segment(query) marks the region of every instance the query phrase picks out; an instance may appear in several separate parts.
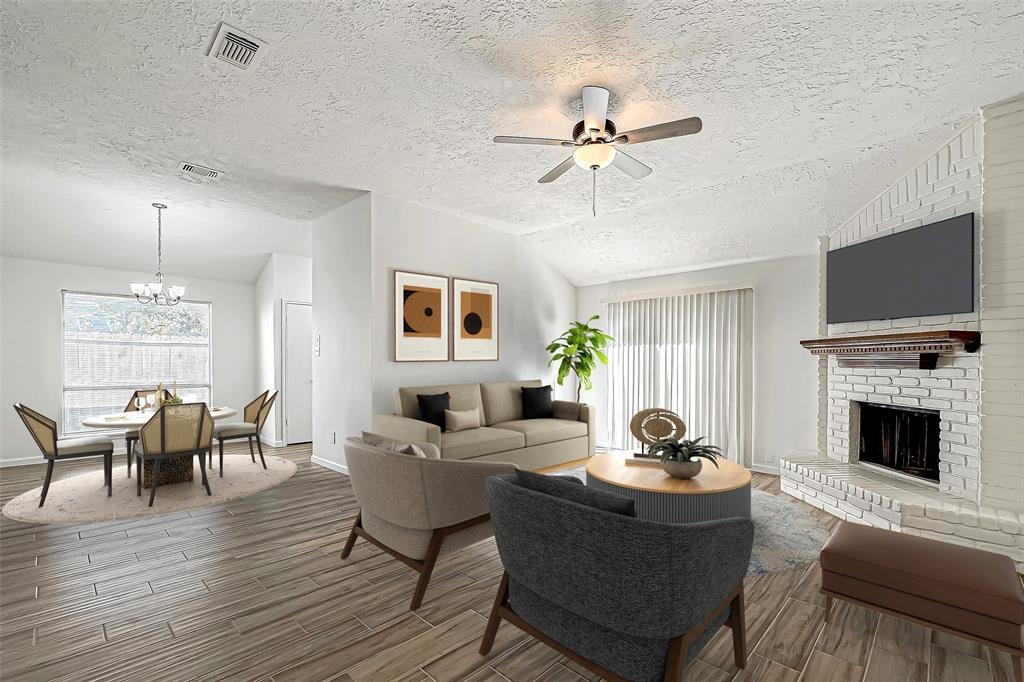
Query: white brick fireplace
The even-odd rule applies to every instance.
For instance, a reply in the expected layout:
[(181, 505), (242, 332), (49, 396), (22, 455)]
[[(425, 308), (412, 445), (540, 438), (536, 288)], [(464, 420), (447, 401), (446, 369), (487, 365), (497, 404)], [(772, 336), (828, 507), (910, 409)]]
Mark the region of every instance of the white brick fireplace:
[[(978, 117), (963, 124), (957, 136), (893, 185), (822, 242), (819, 332), (830, 340), (867, 335), (946, 330), (981, 332), (981, 352), (958, 351), (940, 356), (935, 370), (880, 366), (842, 367), (834, 355), (819, 361), (819, 445), (817, 453), (793, 453), (781, 460), (782, 488), (786, 492), (845, 519), (909, 533), (928, 535), (1008, 554), (1024, 565), (1024, 236), (1024, 97), (984, 108)], [(976, 254), (975, 311), (969, 314), (834, 325), (825, 325), (825, 252), (966, 213), (974, 213)], [(939, 413), (938, 483), (901, 476), (858, 462), (858, 417), (861, 404), (905, 407)]]

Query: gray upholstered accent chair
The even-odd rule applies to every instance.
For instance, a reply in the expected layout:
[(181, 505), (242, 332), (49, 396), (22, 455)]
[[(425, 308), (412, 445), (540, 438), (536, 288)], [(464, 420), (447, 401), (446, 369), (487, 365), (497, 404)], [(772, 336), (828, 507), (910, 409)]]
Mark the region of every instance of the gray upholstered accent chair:
[[(139, 428), (125, 430), (124, 434), (126, 449), (126, 453), (127, 473), (129, 478), (131, 477), (134, 445), (139, 439)], [(158, 389), (142, 389), (134, 391), (123, 411), (126, 413), (133, 412), (137, 412), (138, 408), (135, 404), (136, 398), (146, 398), (159, 392)], [(161, 389), (162, 393), (161, 400), (167, 400), (172, 396), (167, 389)]]
[(455, 551), (490, 537), (492, 533), (485, 494), (485, 481), (489, 476), (514, 472), (515, 465), (495, 462), (466, 462), (420, 457), (366, 445), (360, 438), (346, 438), (344, 446), (349, 475), (360, 510), (341, 555), (342, 560), (348, 557), (358, 537), (362, 537), (420, 573), (409, 608), (416, 610), (421, 604), (436, 561), (441, 554)]
[(212, 458), (213, 419), (205, 403), (186, 403), (161, 406), (140, 430), (140, 439), (134, 451), (137, 462), (136, 480), (137, 496), (142, 495), (145, 462), (152, 462), (152, 470), (149, 505), (153, 506), (157, 487), (160, 482), (160, 466), (162, 461), (173, 458), (198, 456), (202, 481), (208, 495), (212, 494), (207, 478), (204, 457), (208, 455)]
[(74, 438), (58, 438), (57, 425), (55, 421), (17, 402), (14, 408), (33, 438), (47, 462), (47, 468), (38, 507), (43, 506), (48, 493), (55, 462), (59, 460), (96, 456), (103, 456), (105, 481), (109, 498), (112, 494), (113, 441), (108, 437), (99, 435)]
[[(255, 454), (253, 448), (253, 443), (255, 439), (263, 468), (267, 469), (262, 449), (262, 445), (259, 434), (277, 396), (276, 391), (268, 397), (269, 389), (258, 396), (243, 409), (243, 422), (232, 422), (215, 425), (213, 434), (218, 444), (219, 466), (219, 476), (223, 478), (223, 452), (224, 442), (231, 440), (246, 438), (248, 441), (251, 459), (255, 464)], [(214, 460), (210, 456), (210, 467), (212, 470)]]
[(608, 680), (682, 680), (686, 665), (724, 623), (732, 628), (736, 666), (744, 667), (746, 656), (743, 607), (743, 582), (752, 549), (753, 525), (749, 519), (734, 519), (682, 525), (663, 524), (605, 511), (523, 487), (511, 476), (495, 476), (487, 480), (487, 493), (498, 550), (505, 570), (480, 649), (482, 655), (490, 651), (501, 620), (506, 620)]

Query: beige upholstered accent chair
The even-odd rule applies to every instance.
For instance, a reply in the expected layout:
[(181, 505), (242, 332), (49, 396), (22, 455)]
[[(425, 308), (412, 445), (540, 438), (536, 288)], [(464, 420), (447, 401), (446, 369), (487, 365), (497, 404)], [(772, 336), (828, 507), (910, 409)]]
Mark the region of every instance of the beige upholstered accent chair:
[(58, 429), (55, 421), (17, 402), (14, 407), (47, 461), (47, 469), (38, 507), (43, 507), (48, 492), (55, 462), (61, 460), (101, 455), (104, 459), (104, 473), (108, 498), (112, 493), (112, 469), (113, 443), (108, 436), (90, 436), (75, 438), (58, 438)]
[[(134, 444), (139, 440), (139, 429), (129, 429), (124, 432), (126, 444), (127, 473), (129, 478), (131, 477)], [(145, 398), (158, 393), (157, 389), (141, 390), (134, 391), (124, 410), (125, 413), (138, 411), (135, 402), (136, 398)], [(162, 393), (161, 400), (166, 400), (170, 398), (170, 392), (166, 389), (162, 389)]]
[[(218, 443), (220, 477), (223, 477), (223, 447), (225, 441), (246, 438), (248, 441), (250, 453), (253, 463), (255, 463), (255, 455), (252, 444), (255, 439), (263, 468), (267, 469), (259, 436), (260, 431), (266, 420), (277, 396), (277, 391), (268, 396), (269, 390), (264, 392), (245, 407), (243, 411), (243, 422), (233, 422), (214, 425), (214, 436)], [(210, 465), (211, 470), (213, 465), (211, 456)]]
[(436, 561), (442, 552), (449, 553), (493, 536), (485, 492), (485, 481), (491, 475), (512, 473), (517, 467), (509, 463), (444, 460), (405, 454), (367, 445), (359, 438), (346, 438), (344, 446), (349, 474), (360, 511), (341, 555), (342, 560), (348, 557), (358, 536), (362, 537), (420, 573), (410, 606), (413, 611), (420, 607)]
[(141, 496), (145, 462), (153, 461), (149, 505), (153, 506), (156, 490), (160, 482), (160, 465), (163, 460), (198, 455), (203, 485), (208, 495), (212, 494), (207, 478), (204, 457), (212, 454), (213, 420), (205, 403), (187, 403), (161, 406), (140, 430), (140, 441), (135, 445), (137, 496)]

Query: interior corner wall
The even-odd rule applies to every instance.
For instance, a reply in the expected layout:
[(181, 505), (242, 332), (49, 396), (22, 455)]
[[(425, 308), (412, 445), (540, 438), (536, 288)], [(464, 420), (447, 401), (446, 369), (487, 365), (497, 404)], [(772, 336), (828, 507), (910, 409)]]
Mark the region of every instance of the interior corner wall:
[[(576, 288), (522, 238), (460, 217), (394, 198), (373, 194), (372, 201), (373, 350), (372, 355), (373, 411), (393, 412), (393, 390), (400, 386), (542, 378), (546, 382), (554, 376), (544, 347), (561, 333), (575, 317)], [(393, 362), (393, 271), (397, 269), (499, 283), (499, 361)], [(556, 397), (572, 397), (573, 388), (556, 386)]]
[[(273, 253), (268, 256), (267, 261), (256, 283), (258, 338), (258, 394), (264, 390), (283, 391), (283, 301), (312, 302), (312, 258), (287, 254)], [(264, 442), (274, 446), (284, 445), (284, 420), (282, 395), (278, 399), (261, 432), (261, 438)]]
[[(2, 298), (0, 304), (3, 320), (2, 391), (6, 407), (0, 413), (0, 466), (40, 462), (42, 457), (10, 404), (19, 401), (59, 420), (62, 406), (62, 348), (61, 290), (125, 295), (129, 281), (146, 281), (152, 274), (9, 257), (2, 257)], [(212, 302), (213, 404), (240, 407), (251, 400), (256, 387), (257, 333), (255, 286), (251, 284), (183, 277), (168, 273), (168, 279), (188, 285), (187, 299)]]
[(372, 306), (371, 220), (371, 196), (366, 193), (316, 220), (312, 224), (313, 253), (312, 270), (313, 333), (315, 346), (319, 338), (319, 354), (313, 353), (313, 461), (336, 470), (346, 471), (343, 444), (345, 437), (369, 428), (372, 416), (371, 350)]
[[(800, 340), (815, 337), (818, 327), (817, 306), (818, 257), (809, 255), (583, 287), (577, 290), (577, 318), (584, 319), (595, 313), (607, 319), (607, 300), (617, 298), (642, 298), (705, 291), (752, 288), (754, 292), (753, 411), (752, 463), (766, 470), (776, 469), (780, 457), (794, 450), (815, 450), (817, 439), (818, 362), (798, 344)], [(583, 400), (596, 405), (598, 445), (608, 445), (607, 400), (608, 368), (599, 364), (593, 378), (593, 391), (584, 394)]]

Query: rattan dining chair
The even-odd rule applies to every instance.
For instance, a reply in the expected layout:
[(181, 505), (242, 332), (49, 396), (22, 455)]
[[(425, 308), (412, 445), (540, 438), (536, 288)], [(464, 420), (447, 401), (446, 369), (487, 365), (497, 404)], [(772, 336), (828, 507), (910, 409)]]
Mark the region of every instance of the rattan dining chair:
[(58, 438), (57, 422), (17, 402), (13, 407), (28, 429), (47, 462), (47, 469), (38, 507), (43, 507), (49, 489), (54, 465), (57, 460), (62, 460), (101, 455), (104, 459), (104, 475), (108, 498), (112, 495), (112, 473), (113, 441), (107, 436), (90, 436), (74, 438)]
[(205, 457), (212, 452), (213, 419), (205, 403), (183, 403), (185, 404), (164, 405), (158, 409), (150, 419), (140, 430), (140, 438), (134, 449), (137, 465), (136, 478), (137, 496), (141, 496), (145, 462), (152, 462), (151, 490), (148, 506), (153, 507), (157, 487), (160, 482), (160, 465), (163, 460), (198, 455), (203, 485), (208, 495), (212, 494), (206, 474)]
[(223, 449), (225, 441), (244, 438), (248, 439), (250, 453), (253, 463), (255, 463), (255, 454), (253, 448), (253, 440), (255, 439), (263, 469), (267, 468), (262, 449), (262, 445), (259, 434), (273, 405), (277, 395), (277, 390), (268, 396), (269, 391), (265, 391), (262, 395), (247, 405), (243, 413), (244, 422), (237, 422), (217, 424), (214, 429), (214, 436), (218, 442), (220, 477), (223, 477)]
[[(139, 428), (125, 430), (124, 435), (126, 443), (126, 449), (127, 471), (129, 479), (131, 477), (133, 454), (133, 447), (139, 438)], [(135, 402), (136, 398), (145, 398), (158, 392), (157, 389), (142, 389), (134, 391), (124, 410), (125, 413), (138, 411)], [(170, 392), (166, 389), (162, 389), (163, 399), (165, 400), (170, 398)]]

